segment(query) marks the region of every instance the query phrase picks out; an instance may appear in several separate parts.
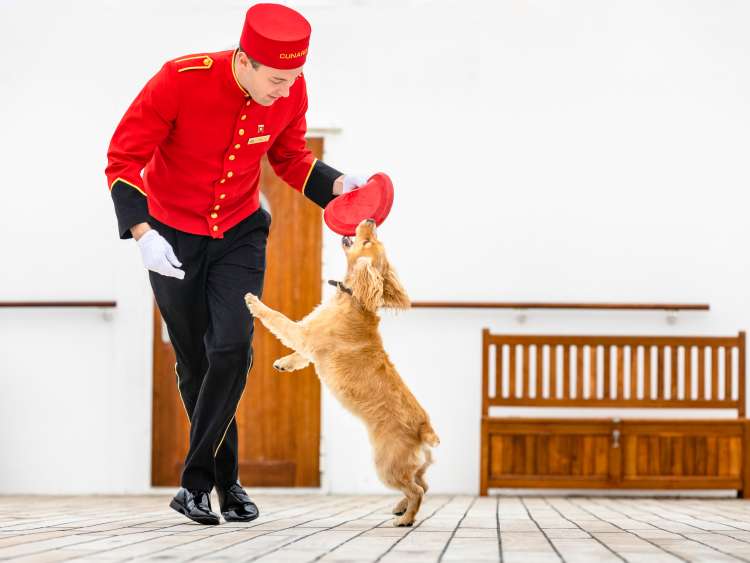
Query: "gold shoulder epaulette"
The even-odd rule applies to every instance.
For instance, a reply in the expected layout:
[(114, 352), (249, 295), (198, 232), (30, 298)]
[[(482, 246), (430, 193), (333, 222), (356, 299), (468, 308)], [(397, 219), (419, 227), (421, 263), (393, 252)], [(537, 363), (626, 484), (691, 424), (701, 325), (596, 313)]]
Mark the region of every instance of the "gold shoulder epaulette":
[(211, 68), (213, 61), (211, 57), (207, 55), (196, 55), (175, 60), (174, 62), (179, 72), (201, 69), (206, 70)]

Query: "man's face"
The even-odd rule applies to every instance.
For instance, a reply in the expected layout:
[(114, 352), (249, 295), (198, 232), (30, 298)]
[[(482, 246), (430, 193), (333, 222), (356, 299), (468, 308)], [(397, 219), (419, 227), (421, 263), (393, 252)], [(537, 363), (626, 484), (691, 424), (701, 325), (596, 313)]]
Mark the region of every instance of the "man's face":
[(292, 69), (275, 69), (262, 64), (255, 70), (245, 52), (240, 51), (236, 54), (235, 71), (239, 82), (250, 94), (253, 100), (264, 106), (270, 106), (279, 98), (288, 97), (291, 86), (302, 73), (303, 66)]

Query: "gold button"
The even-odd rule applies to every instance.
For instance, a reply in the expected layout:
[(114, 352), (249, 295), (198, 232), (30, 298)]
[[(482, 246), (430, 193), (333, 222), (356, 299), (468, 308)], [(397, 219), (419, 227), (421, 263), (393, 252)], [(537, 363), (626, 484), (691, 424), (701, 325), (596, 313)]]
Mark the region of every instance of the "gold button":
[(212, 61), (211, 60), (211, 59), (207, 57), (207, 58), (204, 59), (203, 62), (205, 66), (210, 66)]
[(226, 194), (222, 193), (223, 194), (220, 194), (219, 198), (223, 200), (224, 199), (226, 198)]
[(220, 204), (219, 206), (218, 204), (214, 206), (214, 210), (218, 211), (220, 208)]
[(241, 148), (241, 145), (240, 144), (236, 144), (235, 143), (234, 148), (237, 149)]
[(226, 179), (222, 178), (220, 181), (221, 184), (224, 184), (226, 181)]
[(234, 156), (233, 154), (228, 157), (230, 161), (236, 160), (235, 159), (235, 154)]
[(245, 131), (244, 129), (239, 129), (239, 135), (242, 136), (244, 135)]
[(218, 231), (218, 226), (216, 225), (215, 224), (212, 228), (213, 231)]
[(242, 115), (241, 118), (241, 120), (246, 120), (247, 116), (248, 115)]
[(218, 216), (218, 214), (214, 212), (215, 213), (211, 213), (210, 217), (214, 219), (216, 219)]
[(232, 171), (228, 171), (230, 172), (227, 172), (227, 177), (230, 178), (233, 176), (233, 172)]

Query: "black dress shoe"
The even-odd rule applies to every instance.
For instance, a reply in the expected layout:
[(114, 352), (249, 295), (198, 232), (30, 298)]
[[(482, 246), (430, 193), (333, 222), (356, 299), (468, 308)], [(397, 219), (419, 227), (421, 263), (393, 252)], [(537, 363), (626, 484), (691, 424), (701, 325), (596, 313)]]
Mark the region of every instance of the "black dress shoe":
[(191, 491), (184, 488), (180, 488), (177, 494), (171, 502), (170, 507), (194, 521), (206, 525), (218, 525), (220, 522), (219, 516), (215, 513), (211, 511), (210, 496), (209, 492), (200, 490), (195, 490)]
[(258, 509), (254, 502), (251, 500), (238, 481), (227, 488), (216, 487), (217, 493), (219, 500), (221, 513), (226, 521), (248, 522), (256, 519), (259, 515)]

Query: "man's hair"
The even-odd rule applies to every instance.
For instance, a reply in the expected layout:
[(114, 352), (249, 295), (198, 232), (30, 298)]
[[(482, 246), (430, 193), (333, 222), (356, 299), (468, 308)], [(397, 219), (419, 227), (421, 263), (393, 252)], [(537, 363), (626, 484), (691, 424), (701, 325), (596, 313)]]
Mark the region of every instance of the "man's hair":
[(246, 55), (250, 62), (253, 69), (257, 70), (261, 65), (262, 64), (256, 61), (245, 52), (244, 51), (241, 47), (238, 47), (238, 51), (243, 53)]

